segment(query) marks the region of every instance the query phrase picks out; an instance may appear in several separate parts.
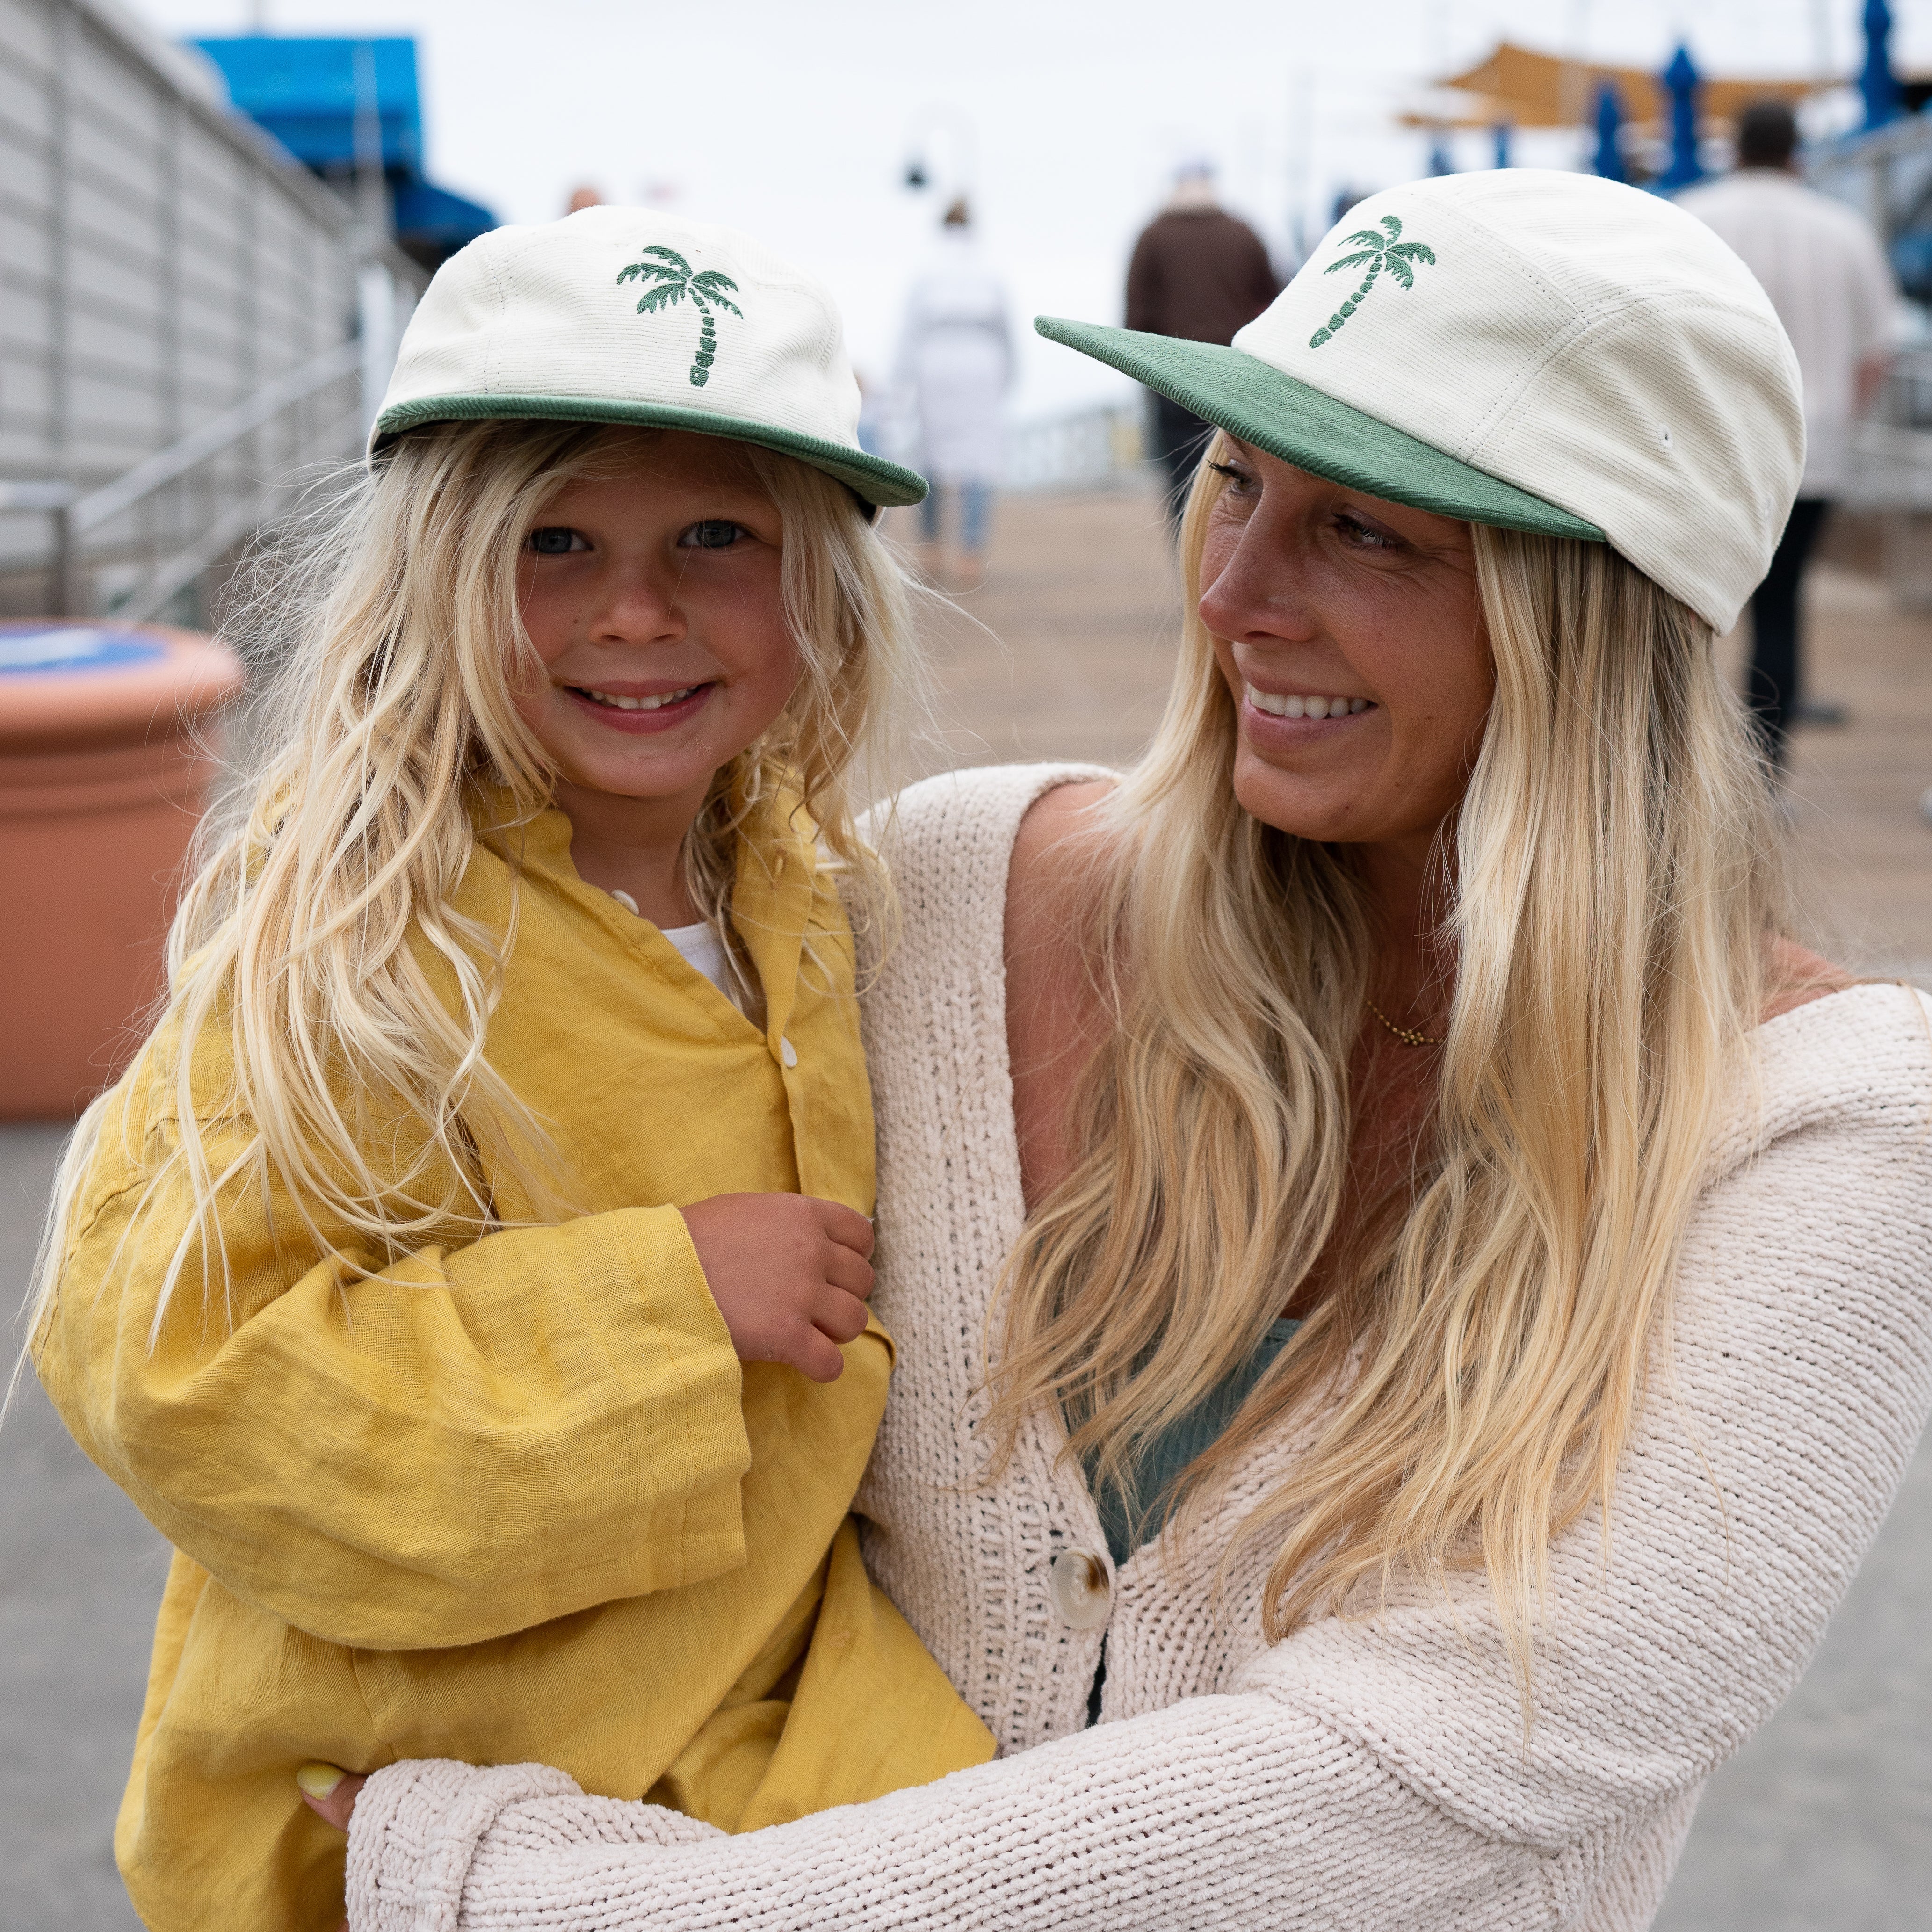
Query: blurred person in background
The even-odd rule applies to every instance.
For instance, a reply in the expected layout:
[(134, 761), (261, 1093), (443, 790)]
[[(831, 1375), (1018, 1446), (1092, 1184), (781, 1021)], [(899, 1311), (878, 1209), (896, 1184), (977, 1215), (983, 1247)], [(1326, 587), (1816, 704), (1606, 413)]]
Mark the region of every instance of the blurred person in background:
[(600, 190), (593, 185), (585, 184), (576, 187), (569, 195), (566, 214), (574, 214), (586, 209), (604, 206), (604, 198)]
[(1885, 377), (1897, 308), (1897, 287), (1876, 237), (1856, 210), (1803, 182), (1795, 167), (1798, 133), (1792, 108), (1780, 100), (1750, 104), (1738, 118), (1737, 169), (1727, 178), (1679, 196), (1679, 204), (1705, 222), (1742, 258), (1768, 293), (1791, 340), (1801, 368), (1808, 447), (1801, 489), (1767, 574), (1750, 601), (1753, 644), (1747, 694), (1774, 767), (1784, 769), (1788, 730), (1795, 722), (1844, 723), (1838, 707), (1804, 704), (1800, 591), (1803, 572), (1832, 504), (1848, 482), (1851, 423), (1874, 402)]
[[(943, 217), (938, 250), (915, 278), (909, 293), (899, 353), (899, 385), (917, 422), (918, 463), (934, 487), (920, 508), (926, 568), (939, 580), (958, 589), (976, 588), (985, 578), (992, 506), (1003, 456), (1002, 406), (1013, 376), (1014, 354), (1005, 286), (978, 250), (967, 201), (953, 200)], [(949, 560), (944, 542), (950, 512), (954, 550)]]
[[(1130, 330), (1224, 345), (1273, 302), (1282, 287), (1262, 240), (1251, 227), (1220, 207), (1216, 199), (1212, 162), (1196, 157), (1180, 165), (1168, 203), (1139, 236), (1131, 257), (1126, 283), (1125, 326)], [(1169, 520), (1178, 527), (1180, 506), (1211, 431), (1206, 423), (1166, 396), (1149, 392), (1153, 452), (1168, 472)]]

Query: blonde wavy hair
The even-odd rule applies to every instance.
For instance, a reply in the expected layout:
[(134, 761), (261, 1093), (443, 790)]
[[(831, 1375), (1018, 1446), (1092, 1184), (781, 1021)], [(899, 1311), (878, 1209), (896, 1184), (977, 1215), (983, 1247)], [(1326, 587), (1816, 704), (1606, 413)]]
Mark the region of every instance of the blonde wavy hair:
[[(1667, 1319), (1676, 1258), (1720, 1111), (1735, 1098), (1786, 914), (1764, 777), (1740, 706), (1716, 671), (1709, 626), (1607, 547), (1477, 526), (1474, 559), (1496, 683), (1484, 738), (1438, 866), (1454, 986), (1437, 1096), (1403, 1188), (1343, 1232), (1340, 1275), (1219, 1439), (1181, 1478), (1177, 1532), (1200, 1525), (1242, 1456), (1299, 1412), (1319, 1420), (1292, 1474), (1246, 1516), (1244, 1533), (1274, 1549), (1262, 1610), (1270, 1641), (1318, 1614), (1357, 1610), (1394, 1575), (1486, 1567), (1526, 1700), (1551, 1539), (1600, 1502), (1606, 1535), (1616, 1468)], [(1111, 796), (1095, 856), (1095, 986), (1112, 1023), (1076, 1098), (1077, 1165), (1028, 1220), (1004, 1280), (992, 1420), (1006, 1454), (1026, 1412), (1058, 1405), (1070, 1421), (1067, 1453), (1117, 1479), (1136, 1449), (1250, 1358), (1339, 1229), (1351, 1134), (1350, 1053), (1364, 1021), (1376, 940), (1360, 875), (1347, 847), (1315, 844), (1262, 825), (1234, 796), (1234, 709), (1197, 610), (1206, 527), (1225, 483), (1204, 464), (1183, 525), (1186, 623), (1172, 697), (1149, 752)]]
[[(569, 1188), (540, 1126), (486, 1056), (486, 1032), (514, 938), (463, 919), (452, 905), (484, 818), (511, 833), (550, 802), (554, 770), (512, 704), (510, 672), (536, 659), (519, 614), (517, 566), (524, 538), (567, 482), (618, 470), (646, 453), (653, 431), (519, 421), (443, 424), (410, 434), (286, 538), (265, 562), (233, 628), (272, 670), (233, 782), (202, 827), (167, 947), (167, 991), (147, 1052), (163, 1046), (194, 1210), (175, 1249), (154, 1315), (155, 1331), (190, 1261), (226, 1294), (218, 1203), (230, 1189), (256, 1185), (292, 1198), (316, 1239), (356, 1238), (386, 1264), (435, 1239), (472, 1238), (500, 1225), (484, 1173), (508, 1173), (545, 1220), (564, 1214)], [(685, 870), (694, 901), (730, 944), (729, 907), (740, 830), (783, 792), (796, 800), (865, 919), (890, 917), (888, 883), (854, 827), (855, 789), (894, 743), (895, 700), (920, 685), (905, 578), (846, 489), (819, 470), (752, 446), (718, 442), (720, 461), (741, 463), (781, 512), (782, 606), (800, 661), (796, 692), (770, 731), (718, 772), (686, 845)], [(88, 1108), (62, 1159), (34, 1282), (33, 1332), (56, 1295), (66, 1232), (113, 1094)], [(218, 1108), (196, 1107), (194, 1077), (202, 1040), (218, 1040), (230, 1084)], [(439, 996), (418, 944), (454, 980), (457, 1011)], [(238, 1125), (239, 1151), (212, 1156), (208, 1129)]]

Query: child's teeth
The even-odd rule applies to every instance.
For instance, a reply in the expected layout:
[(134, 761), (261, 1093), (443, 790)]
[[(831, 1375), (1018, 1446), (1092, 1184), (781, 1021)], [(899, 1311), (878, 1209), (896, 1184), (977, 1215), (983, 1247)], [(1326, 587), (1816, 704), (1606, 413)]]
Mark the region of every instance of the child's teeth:
[(653, 710), (680, 700), (692, 694), (697, 687), (693, 686), (657, 696), (632, 698), (593, 690), (586, 691), (585, 694), (599, 704), (626, 710)]
[(1250, 702), (1258, 710), (1270, 715), (1289, 718), (1317, 719), (1358, 714), (1370, 708), (1372, 701), (1360, 697), (1348, 698), (1264, 692), (1249, 686), (1246, 691)]

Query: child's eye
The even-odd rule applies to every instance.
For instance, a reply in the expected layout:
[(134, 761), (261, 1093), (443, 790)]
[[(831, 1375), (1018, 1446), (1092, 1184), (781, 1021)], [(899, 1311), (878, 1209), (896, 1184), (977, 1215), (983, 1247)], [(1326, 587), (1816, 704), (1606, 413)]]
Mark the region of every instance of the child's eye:
[(751, 535), (742, 526), (725, 519), (710, 519), (694, 524), (683, 532), (679, 540), (680, 547), (717, 550), (730, 548), (741, 538)]
[(544, 555), (561, 555), (578, 550), (588, 550), (590, 547), (580, 532), (566, 526), (544, 526), (532, 530), (526, 541), (529, 548), (537, 554)]

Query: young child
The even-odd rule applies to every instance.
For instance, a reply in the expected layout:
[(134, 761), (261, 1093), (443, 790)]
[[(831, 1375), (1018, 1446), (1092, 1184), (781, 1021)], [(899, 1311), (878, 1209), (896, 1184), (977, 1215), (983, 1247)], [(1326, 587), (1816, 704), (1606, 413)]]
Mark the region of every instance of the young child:
[(82, 1120), (56, 1192), (31, 1348), (75, 1438), (176, 1545), (116, 1850), (135, 1906), (151, 1928), (326, 1928), (341, 1918), (344, 1838), (303, 1804), (294, 1774), (316, 1759), (362, 1772), (404, 1756), (551, 1762), (597, 1793), (650, 1799), (738, 1831), (923, 1781), (992, 1756), (992, 1741), (863, 1570), (848, 1510), (884, 1408), (890, 1344), (868, 1320), (873, 1132), (838, 878), (860, 904), (883, 890), (854, 831), (846, 776), (909, 662), (904, 586), (868, 519), (924, 486), (856, 445), (857, 396), (828, 298), (747, 238), (638, 211), (599, 207), (544, 227), (496, 230), (441, 270), (409, 328), (358, 500), (314, 548), (304, 592), (272, 614), (284, 666), (258, 770), (207, 838), (172, 935), (168, 1004), (134, 1065)]

